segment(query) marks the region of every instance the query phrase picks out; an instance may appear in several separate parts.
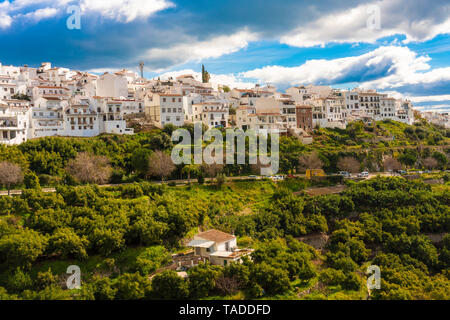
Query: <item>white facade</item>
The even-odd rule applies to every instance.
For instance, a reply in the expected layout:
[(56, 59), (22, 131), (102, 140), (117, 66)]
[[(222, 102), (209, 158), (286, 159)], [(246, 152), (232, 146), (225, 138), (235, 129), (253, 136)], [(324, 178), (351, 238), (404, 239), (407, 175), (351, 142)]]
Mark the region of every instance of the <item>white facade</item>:
[[(289, 88), (285, 93), (278, 92), (276, 87), (255, 85), (252, 89), (231, 88), (230, 92), (222, 92), (223, 85), (219, 85), (199, 82), (194, 75), (183, 75), (176, 78), (147, 80), (139, 77), (136, 73), (125, 69), (114, 73), (106, 73), (100, 76), (59, 67), (52, 67), (51, 63), (45, 62), (38, 68), (5, 66), (0, 63), (0, 103), (10, 108), (7, 114), (18, 113), (12, 118), (4, 117), (4, 126), (14, 124), (14, 127), (3, 127), (15, 133), (7, 134), (5, 129), (1, 133), (9, 143), (20, 143), (23, 139), (50, 136), (74, 136), (87, 137), (104, 133), (129, 134), (134, 131), (127, 128), (125, 119), (135, 116), (160, 128), (168, 124), (182, 126), (186, 122), (201, 121), (209, 127), (227, 127), (230, 119), (241, 129), (289, 131), (297, 129), (297, 118), (296, 106), (311, 106), (313, 127), (344, 128), (349, 121), (360, 120), (383, 120), (390, 119), (410, 124), (414, 122), (413, 106), (410, 101), (397, 100), (374, 90), (354, 89), (350, 91), (337, 90), (328, 86), (302, 85)], [(448, 118), (429, 117), (434, 121), (448, 127)], [(27, 94), (32, 102), (12, 99), (17, 94)], [(18, 110), (25, 110), (30, 118), (26, 123)], [(230, 117), (229, 112), (230, 107), (237, 109), (235, 116)], [(27, 124), (21, 128), (19, 122)]]
[(30, 124), (31, 117), (30, 116), (30, 108), (15, 107), (11, 107), (5, 104), (0, 101), (0, 143), (9, 144), (7, 145), (19, 144), (24, 142), (28, 139), (28, 135)]
[(215, 230), (210, 230), (196, 235), (192, 241), (187, 246), (194, 248), (194, 254), (199, 257), (206, 258), (214, 265), (225, 266), (232, 262), (241, 262), (242, 257), (251, 254), (252, 250), (242, 250), (237, 247), (236, 236), (228, 234)]
[(405, 123), (411, 125), (413, 124), (415, 120), (414, 117), (414, 113), (412, 105), (410, 101), (397, 100), (396, 103), (396, 117), (394, 120)]
[(82, 137), (91, 137), (96, 136), (100, 134), (100, 130), (98, 114), (93, 108), (88, 105), (72, 105), (66, 109), (64, 113), (64, 125), (65, 129), (61, 135), (67, 136)]
[(331, 96), (329, 97), (316, 99), (312, 101), (312, 105), (313, 119), (312, 118), (313, 127), (330, 128), (337, 128), (346, 129), (346, 121), (344, 115), (346, 108), (344, 105), (345, 101), (344, 97), (338, 96)]
[(57, 110), (53, 110), (45, 108), (32, 108), (32, 123), (30, 133), (30, 138), (38, 138), (42, 137), (63, 135), (64, 131), (62, 109)]
[(396, 108), (396, 100), (393, 98), (391, 98), (386, 95), (385, 95), (380, 98), (380, 113), (376, 118), (376, 120), (378, 120), (395, 119), (397, 115)]
[(11, 99), (11, 97), (17, 93), (18, 93), (17, 85), (13, 82), (13, 80), (10, 76), (4, 75), (0, 75), (0, 99), (4, 100)]
[(107, 73), (96, 80), (96, 86), (97, 88), (96, 95), (101, 97), (124, 98), (128, 98), (128, 79), (124, 76)]
[(426, 119), (428, 121), (436, 125), (441, 126), (445, 128), (450, 128), (450, 114), (448, 113), (427, 112), (426, 112), (421, 112), (422, 117)]

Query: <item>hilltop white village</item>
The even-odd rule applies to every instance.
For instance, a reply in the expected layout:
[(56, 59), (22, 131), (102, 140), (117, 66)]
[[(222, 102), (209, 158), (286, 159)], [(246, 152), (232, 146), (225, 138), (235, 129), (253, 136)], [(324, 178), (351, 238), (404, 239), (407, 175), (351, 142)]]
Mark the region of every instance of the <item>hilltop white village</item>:
[[(411, 101), (395, 99), (385, 94), (370, 90), (356, 89), (347, 91), (334, 89), (330, 87), (313, 85), (292, 87), (281, 93), (274, 87), (257, 85), (251, 89), (230, 88), (197, 81), (193, 75), (183, 75), (165, 80), (149, 80), (135, 72), (126, 70), (100, 75), (57, 67), (53, 67), (51, 63), (43, 63), (39, 68), (0, 65), (0, 144), (20, 144), (30, 139), (52, 136), (77, 137), (93, 137), (103, 133), (120, 134), (133, 134), (134, 130), (127, 127), (127, 121), (136, 120), (158, 128), (170, 124), (177, 126), (200, 121), (209, 127), (231, 127), (269, 131), (274, 129), (295, 135), (305, 143), (312, 142), (311, 132), (315, 127), (345, 128), (348, 122), (361, 119), (365, 121), (390, 119), (409, 124), (414, 122), (413, 107)], [(449, 127), (449, 114), (423, 113), (424, 117), (435, 123)]]

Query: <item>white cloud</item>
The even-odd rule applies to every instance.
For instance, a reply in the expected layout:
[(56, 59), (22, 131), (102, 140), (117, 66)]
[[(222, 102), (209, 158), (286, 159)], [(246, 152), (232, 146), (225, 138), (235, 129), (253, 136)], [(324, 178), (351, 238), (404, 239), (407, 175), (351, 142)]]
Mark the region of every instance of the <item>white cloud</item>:
[(424, 112), (425, 111), (431, 111), (440, 113), (449, 112), (450, 110), (450, 105), (430, 105), (428, 106), (422, 106), (414, 107), (414, 109)]
[(95, 12), (99, 13), (103, 16), (108, 18), (127, 23), (139, 18), (147, 18), (159, 11), (174, 7), (174, 4), (166, 0), (105, 0), (81, 0), (81, 8), (83, 12)]
[(450, 81), (450, 68), (438, 68), (431, 70), (428, 63), (431, 59), (427, 56), (419, 56), (413, 51), (406, 47), (389, 46), (378, 48), (368, 53), (359, 56), (327, 60), (310, 60), (297, 67), (268, 66), (242, 73), (241, 77), (256, 79), (261, 82), (285, 85), (312, 84), (339, 84), (355, 82), (359, 82), (361, 86), (383, 90), (394, 90), (400, 88), (423, 86), (431, 87), (438, 86)]
[(119, 69), (115, 68), (94, 68), (96, 69), (91, 69), (84, 71), (86, 72), (96, 74), (103, 74), (108, 72), (109, 73), (114, 73), (120, 71)]
[[(233, 74), (211, 74), (210, 84), (211, 83), (215, 89), (220, 85), (226, 85), (232, 88), (240, 88), (244, 89), (249, 88), (253, 88), (255, 85), (255, 83), (246, 81)], [(195, 71), (191, 69), (180, 70), (167, 72), (158, 76), (165, 81), (171, 77), (175, 80), (179, 75), (192, 74), (197, 81), (201, 81), (201, 73)]]
[(429, 101), (435, 102), (446, 101), (450, 101), (450, 95), (438, 95), (436, 96), (422, 96), (412, 97), (410, 100), (413, 102), (419, 103), (424, 102), (431, 102)]
[(381, 47), (368, 53), (358, 56), (327, 60), (323, 59), (306, 61), (303, 65), (296, 67), (268, 66), (262, 68), (244, 72), (243, 76), (247, 78), (256, 78), (263, 82), (294, 85), (303, 83), (307, 84), (312, 83), (318, 84), (323, 83), (327, 84), (353, 82), (354, 81), (362, 82), (379, 77), (384, 77), (389, 74), (400, 72), (404, 74), (408, 71), (412, 71), (425, 70), (429, 68), (428, 62), (430, 58), (426, 57), (417, 57), (417, 55), (406, 47), (400, 47), (391, 46), (387, 47)]
[[(119, 22), (128, 23), (140, 18), (147, 18), (159, 11), (174, 7), (174, 4), (166, 0), (81, 0), (79, 3), (82, 13), (89, 14), (100, 14), (102, 17), (115, 20)], [(59, 13), (65, 11), (69, 4), (77, 4), (72, 0), (17, 0), (12, 2), (6, 1), (0, 3), (0, 28), (6, 29), (10, 27), (15, 19), (24, 19), (27, 21), (37, 22), (43, 19), (54, 17)], [(38, 5), (45, 7), (35, 9)], [(33, 5), (33, 10), (28, 9)]]
[(159, 60), (167, 60), (172, 62), (172, 65), (185, 63), (191, 61), (199, 61), (210, 58), (217, 58), (221, 56), (235, 52), (247, 47), (249, 42), (252, 41), (257, 40), (257, 35), (246, 30), (241, 31), (231, 35), (225, 35), (201, 41), (191, 38), (185, 39), (183, 43), (167, 48), (155, 48), (148, 50), (142, 58), (144, 59)]
[(9, 14), (10, 7), (10, 3), (7, 1), (0, 3), (0, 29), (5, 29), (11, 26), (11, 25), (13, 21), (12, 17)]
[(12, 23), (13, 19), (7, 14), (2, 12), (0, 12), (0, 29), (5, 29), (10, 27)]
[(22, 16), (26, 18), (37, 22), (41, 20), (53, 17), (59, 14), (60, 10), (55, 8), (43, 8), (26, 14)]
[[(418, 0), (384, 0), (360, 5), (354, 8), (347, 8), (337, 13), (326, 15), (308, 24), (300, 26), (296, 29), (282, 36), (280, 42), (288, 45), (300, 47), (322, 46), (330, 42), (342, 43), (347, 42), (360, 42), (373, 43), (378, 39), (389, 36), (400, 34), (406, 35), (405, 43), (413, 41), (425, 41), (433, 38), (439, 34), (445, 34), (450, 32), (450, 3), (439, 2), (426, 4)], [(379, 13), (380, 28), (373, 28), (371, 22), (376, 21), (377, 13), (377, 9)]]

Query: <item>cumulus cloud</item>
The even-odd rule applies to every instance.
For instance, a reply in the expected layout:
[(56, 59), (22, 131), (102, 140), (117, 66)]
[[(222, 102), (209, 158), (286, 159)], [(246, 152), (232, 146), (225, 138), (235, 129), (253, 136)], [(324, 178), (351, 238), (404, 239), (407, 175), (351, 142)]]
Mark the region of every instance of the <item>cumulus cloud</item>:
[(436, 105), (418, 106), (414, 107), (414, 109), (421, 111), (429, 111), (441, 113), (445, 113), (450, 112), (450, 104), (444, 105), (446, 104), (441, 104), (443, 105)]
[(10, 27), (12, 23), (13, 20), (12, 19), (8, 14), (1, 12), (0, 13), (0, 29), (5, 29)]
[(60, 10), (55, 8), (43, 8), (28, 13), (22, 16), (24, 17), (24, 18), (33, 20), (33, 21), (37, 22), (41, 20), (53, 17), (60, 13)]
[(328, 43), (360, 42), (373, 43), (381, 38), (401, 34), (406, 36), (405, 44), (412, 41), (424, 41), (429, 40), (440, 34), (446, 34), (450, 32), (450, 3), (436, 0), (424, 2), (419, 0), (383, 0), (364, 4), (354, 7), (343, 7), (341, 11), (326, 14), (287, 33), (281, 37), (281, 43), (299, 47), (323, 46)]
[(312, 83), (329, 85), (333, 84), (353, 82), (365, 82), (382, 78), (399, 73), (399, 72), (404, 74), (410, 71), (428, 70), (429, 66), (427, 63), (431, 58), (424, 56), (418, 57), (414, 52), (405, 47), (387, 46), (389, 47), (381, 47), (368, 53), (358, 56), (327, 60), (325, 59), (310, 60), (299, 66), (295, 67), (269, 66), (249, 71), (243, 73), (244, 77), (258, 79), (263, 82), (294, 85), (303, 83), (308, 84)]
[(140, 18), (147, 18), (158, 12), (175, 6), (168, 0), (96, 0), (82, 0), (78, 2), (71, 0), (17, 0), (12, 2), (8, 1), (0, 3), (0, 28), (6, 29), (11, 26), (15, 19), (25, 19), (25, 21), (30, 21), (37, 22), (44, 19), (56, 16), (59, 13), (65, 11), (69, 4), (79, 5), (83, 14), (96, 14), (108, 19), (114, 20), (118, 22), (128, 23)]
[(411, 100), (413, 102), (419, 103), (426, 102), (435, 102), (450, 101), (450, 95), (440, 95), (436, 96), (420, 96), (412, 97)]
[[(249, 81), (241, 78), (233, 74), (211, 74), (210, 84), (211, 83), (215, 89), (220, 85), (225, 85), (231, 88), (243, 88), (241, 89), (253, 88), (255, 85), (255, 83)], [(201, 73), (195, 71), (191, 69), (185, 69), (181, 70), (173, 71), (163, 73), (159, 75), (160, 78), (166, 80), (170, 78), (176, 79), (178, 76), (182, 75), (189, 74), (193, 75), (196, 80), (201, 81), (202, 79)]]
[(8, 13), (10, 8), (10, 3), (7, 1), (0, 3), (0, 29), (5, 29), (10, 27), (12, 23), (13, 19), (12, 18)]
[(174, 4), (166, 0), (106, 0), (82, 0), (80, 6), (83, 12), (92, 12), (99, 13), (104, 17), (127, 23), (139, 18), (147, 18), (159, 11), (173, 7)]
[(182, 64), (191, 61), (199, 61), (210, 58), (215, 58), (238, 51), (248, 46), (249, 42), (257, 39), (257, 35), (246, 30), (242, 30), (234, 34), (215, 37), (207, 40), (201, 41), (195, 39), (191, 37), (186, 38), (181, 44), (165, 48), (153, 48), (147, 51), (142, 58), (147, 59), (161, 61), (167, 61), (172, 65)]
[(242, 73), (242, 77), (256, 79), (262, 82), (266, 82), (281, 85), (315, 84), (332, 85), (359, 82), (361, 86), (383, 90), (392, 90), (411, 95), (422, 95), (424, 91), (432, 95), (445, 94), (450, 86), (450, 68), (437, 68), (430, 70), (429, 62), (431, 59), (427, 56), (421, 56), (406, 47), (388, 46), (376, 49), (368, 53), (359, 56), (327, 60), (311, 60), (297, 67), (268, 66), (263, 68), (253, 70)]

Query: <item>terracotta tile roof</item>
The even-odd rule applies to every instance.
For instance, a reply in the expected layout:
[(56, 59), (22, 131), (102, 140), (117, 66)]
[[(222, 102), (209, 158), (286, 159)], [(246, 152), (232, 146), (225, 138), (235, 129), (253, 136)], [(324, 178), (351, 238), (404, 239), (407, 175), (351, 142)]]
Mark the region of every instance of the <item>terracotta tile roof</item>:
[(221, 243), (235, 239), (235, 236), (230, 234), (225, 233), (214, 229), (198, 234), (196, 237), (207, 240), (216, 242), (217, 243)]
[(186, 75), (181, 75), (177, 77), (177, 79), (182, 78), (193, 78), (194, 79), (193, 75), (189, 74), (184, 74)]
[(39, 88), (44, 88), (53, 89), (57, 89), (70, 90), (68, 89), (63, 87), (53, 86), (36, 86)]

